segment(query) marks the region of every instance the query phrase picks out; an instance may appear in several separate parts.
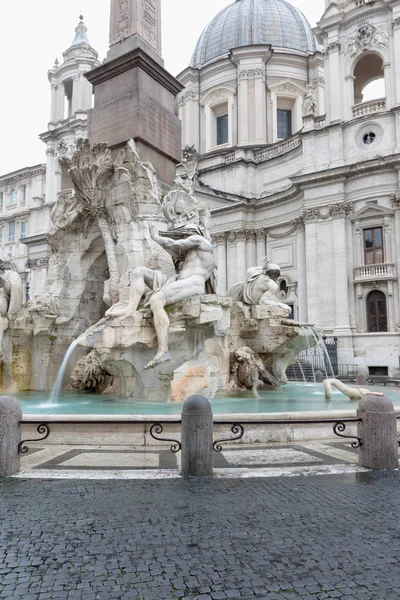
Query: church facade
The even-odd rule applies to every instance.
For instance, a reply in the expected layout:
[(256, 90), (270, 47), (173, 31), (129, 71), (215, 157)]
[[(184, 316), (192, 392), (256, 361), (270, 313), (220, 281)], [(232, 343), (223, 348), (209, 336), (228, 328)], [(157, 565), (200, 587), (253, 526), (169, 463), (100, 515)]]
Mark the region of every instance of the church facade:
[(177, 101), (183, 129), (183, 145), (194, 146), (199, 152), (198, 196), (212, 207), (213, 235), (218, 264), (220, 294), (245, 277), (247, 269), (259, 263), (265, 254), (281, 266), (280, 298), (292, 306), (294, 319), (315, 325), (326, 335), (337, 338), (339, 363), (374, 373), (399, 377), (400, 337), (400, 286), (398, 274), (400, 254), (400, 195), (399, 180), (400, 154), (400, 3), (396, 0), (370, 2), (350, 0), (326, 1), (326, 9), (313, 33), (303, 14), (285, 0), (238, 0), (221, 11), (205, 29), (198, 42), (190, 66), (177, 77), (185, 87)]

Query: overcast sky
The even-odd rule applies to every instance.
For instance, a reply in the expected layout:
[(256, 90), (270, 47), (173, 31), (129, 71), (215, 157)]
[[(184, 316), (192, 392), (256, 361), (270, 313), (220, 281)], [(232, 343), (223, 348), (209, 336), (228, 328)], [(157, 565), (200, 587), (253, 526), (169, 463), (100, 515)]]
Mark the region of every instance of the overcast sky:
[[(16, 2), (0, 0), (0, 64), (2, 80), (0, 99), (0, 132), (1, 136), (0, 175), (46, 161), (45, 144), (38, 139), (38, 135), (46, 130), (50, 112), (50, 87), (47, 77), (47, 72), (57, 56), (61, 63), (63, 51), (71, 45), (80, 12), (84, 15), (90, 43), (99, 52), (101, 61), (108, 50), (109, 0), (20, 0)], [(162, 0), (163, 40), (163, 55), (166, 68), (175, 76), (188, 65), (197, 40), (206, 24), (222, 9), (232, 3), (232, 0)], [(301, 9), (313, 27), (321, 17), (325, 4), (325, 0), (292, 0), (292, 4)]]

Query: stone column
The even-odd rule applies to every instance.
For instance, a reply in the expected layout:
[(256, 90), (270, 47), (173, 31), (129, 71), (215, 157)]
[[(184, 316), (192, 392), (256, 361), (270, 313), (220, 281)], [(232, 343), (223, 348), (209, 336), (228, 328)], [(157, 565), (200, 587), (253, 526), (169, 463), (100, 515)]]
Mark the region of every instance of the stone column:
[(335, 307), (336, 312), (335, 319), (335, 333), (343, 333), (344, 330), (350, 333), (350, 325), (349, 318), (350, 314), (347, 257), (346, 221), (345, 217), (333, 218), (332, 228), (333, 226), (333, 238), (335, 245), (334, 252), (335, 256), (334, 265), (334, 277)]
[(383, 469), (398, 469), (398, 454), (397, 435), (396, 416), (392, 402), (387, 397), (382, 394), (375, 394), (371, 393), (363, 397), (358, 406), (357, 416), (363, 420), (358, 424), (357, 433), (358, 437), (362, 439), (362, 445), (359, 450), (359, 464), (364, 467), (376, 470)]
[(393, 102), (392, 81), (392, 73), (391, 66), (390, 62), (384, 62), (384, 75), (386, 95), (386, 110), (391, 110), (393, 106)]
[(236, 232), (236, 273), (237, 281), (244, 281), (246, 278), (246, 229), (241, 229)]
[(256, 257), (256, 233), (254, 229), (246, 230), (246, 270), (257, 265)]
[(226, 233), (222, 232), (214, 235), (213, 240), (216, 245), (217, 272), (218, 276), (217, 285), (217, 289), (219, 294), (224, 295), (227, 290), (227, 258), (226, 237)]
[(306, 274), (307, 288), (308, 320), (309, 322), (318, 326), (320, 323), (320, 306), (319, 291), (318, 268), (318, 257), (317, 222), (307, 222), (305, 227), (306, 255)]
[(354, 83), (355, 79), (354, 75), (350, 74), (345, 77), (346, 85), (346, 119), (350, 121), (353, 117), (352, 106), (356, 104), (354, 92)]
[(299, 227), (297, 235), (297, 253), (298, 295), (298, 317), (300, 322), (308, 322), (307, 295), (307, 281), (305, 235), (304, 224), (302, 223)]
[(20, 456), (18, 452), (18, 445), (20, 441), (20, 421), (22, 417), (22, 413), (19, 402), (14, 398), (8, 396), (4, 396), (0, 398), (0, 477), (7, 477), (18, 473), (20, 469)]
[(340, 61), (340, 49), (341, 47), (339, 41), (333, 41), (328, 44), (326, 49), (328, 53), (328, 68), (327, 70), (329, 79), (328, 92), (329, 95), (328, 116), (329, 123), (333, 122), (340, 121), (342, 117), (342, 93)]
[(236, 239), (236, 233), (232, 231), (228, 234), (227, 239), (227, 289), (228, 289), (240, 280), (237, 277), (237, 267), (236, 260), (237, 262)]
[(51, 86), (51, 108), (50, 121), (55, 123), (58, 119), (58, 86), (52, 83)]
[(263, 228), (256, 231), (256, 263), (257, 265), (261, 265), (263, 257), (266, 255), (266, 230)]
[(395, 80), (395, 104), (400, 105), (400, 15), (395, 17), (393, 24), (393, 36), (394, 58)]
[[(396, 210), (394, 218), (395, 222), (395, 231), (394, 233), (396, 245), (396, 255), (400, 257), (400, 194), (393, 194), (391, 198), (392, 208)], [(397, 287), (398, 296), (400, 299), (400, 278), (398, 278)]]
[(184, 402), (182, 412), (182, 430), (181, 434), (182, 446), (182, 458), (181, 473), (183, 477), (198, 477), (211, 476), (213, 473), (213, 415), (210, 402), (203, 396), (196, 395), (190, 397)]
[(238, 74), (238, 145), (245, 145), (250, 143), (249, 138), (249, 127), (248, 94), (248, 75), (246, 69), (239, 69)]
[(254, 97), (255, 107), (254, 126), (255, 130), (254, 143), (266, 144), (266, 103), (265, 80), (265, 66), (254, 68)]

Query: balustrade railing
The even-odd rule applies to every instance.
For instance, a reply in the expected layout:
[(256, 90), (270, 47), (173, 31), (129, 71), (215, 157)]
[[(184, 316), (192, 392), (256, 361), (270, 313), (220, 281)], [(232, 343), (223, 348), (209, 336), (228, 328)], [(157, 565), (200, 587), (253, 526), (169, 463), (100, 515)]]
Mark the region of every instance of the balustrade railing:
[(370, 278), (374, 279), (380, 277), (394, 276), (394, 263), (384, 263), (380, 264), (359, 266), (354, 269), (354, 279), (366, 279)]
[[(252, 160), (256, 163), (267, 161), (285, 154), (299, 147), (302, 143), (300, 136), (296, 135), (290, 138), (278, 142), (274, 144), (269, 145), (264, 148), (259, 150), (247, 149), (245, 155), (247, 160)], [(243, 157), (243, 147), (238, 150), (228, 153), (223, 157), (224, 164), (229, 164)], [(325, 116), (324, 118), (324, 125), (320, 125), (325, 127)]]
[(352, 108), (353, 113), (353, 117), (361, 117), (367, 115), (385, 111), (386, 109), (386, 98), (377, 99), (372, 101), (367, 102), (363, 102), (355, 105)]

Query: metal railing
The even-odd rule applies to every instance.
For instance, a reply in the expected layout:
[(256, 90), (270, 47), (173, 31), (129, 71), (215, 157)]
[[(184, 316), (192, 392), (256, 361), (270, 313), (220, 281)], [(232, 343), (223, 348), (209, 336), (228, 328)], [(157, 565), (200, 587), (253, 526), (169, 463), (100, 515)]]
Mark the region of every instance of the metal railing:
[[(257, 419), (248, 420), (244, 419), (236, 420), (213, 420), (213, 425), (232, 425), (231, 430), (233, 436), (218, 439), (213, 442), (213, 448), (215, 452), (222, 452), (222, 443), (229, 443), (236, 442), (242, 439), (245, 433), (244, 425), (264, 425), (277, 426), (281, 425), (320, 424), (332, 424), (334, 434), (338, 437), (355, 440), (350, 444), (354, 448), (362, 447), (363, 441), (356, 436), (345, 435), (346, 424), (362, 422), (357, 416), (338, 419)], [(181, 442), (177, 439), (160, 437), (164, 430), (163, 425), (170, 424), (181, 424), (183, 420), (179, 419), (159, 420), (152, 422), (145, 422), (142, 420), (87, 420), (83, 419), (72, 422), (77, 425), (132, 424), (151, 424), (149, 432), (151, 437), (158, 441), (171, 443), (170, 450), (174, 453), (178, 453), (181, 449)], [(41, 437), (22, 440), (17, 447), (20, 454), (25, 454), (29, 452), (29, 447), (27, 444), (31, 442), (40, 442), (45, 440), (51, 435), (51, 430), (50, 425), (71, 425), (71, 420), (53, 420), (50, 422), (41, 422), (30, 420), (22, 419), (19, 425), (37, 425), (37, 432)]]

